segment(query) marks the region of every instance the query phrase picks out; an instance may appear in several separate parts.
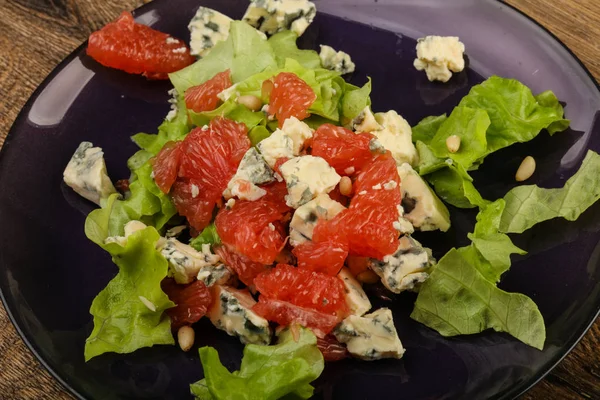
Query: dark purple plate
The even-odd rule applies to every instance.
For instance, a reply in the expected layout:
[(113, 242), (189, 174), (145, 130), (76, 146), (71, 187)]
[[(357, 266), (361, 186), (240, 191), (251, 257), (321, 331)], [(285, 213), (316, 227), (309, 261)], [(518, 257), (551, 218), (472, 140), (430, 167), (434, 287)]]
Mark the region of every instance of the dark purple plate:
[[(101, 67), (86, 56), (84, 45), (63, 61), (35, 92), (16, 120), (0, 156), (0, 285), (3, 302), (24, 341), (56, 378), (81, 399), (180, 399), (189, 397), (188, 385), (203, 376), (196, 350), (184, 353), (174, 346), (145, 349), (126, 356), (106, 355), (85, 363), (83, 357), (84, 341), (93, 327), (88, 310), (93, 298), (117, 272), (107, 253), (86, 239), (82, 229), (91, 205), (62, 184), (62, 171), (79, 142), (86, 140), (104, 148), (110, 176), (116, 179), (127, 177), (126, 159), (137, 150), (128, 137), (140, 131), (154, 132), (168, 110), (167, 82), (154, 82)], [(573, 129), (550, 138), (545, 132), (531, 143), (514, 146), (491, 156), (474, 178), (485, 198), (496, 199), (512, 187), (514, 172), (523, 156), (530, 153), (539, 161), (534, 182), (547, 187), (559, 186), (577, 170), (587, 149), (600, 150), (600, 94), (594, 80), (577, 59), (549, 33), (510, 7), (493, 0), (325, 0), (316, 2), (321, 12), (300, 43), (308, 49), (323, 43), (350, 52), (358, 68), (351, 81), (362, 84), (368, 75), (374, 79), (373, 103), (376, 111), (395, 109), (414, 125), (424, 116), (449, 112), (472, 86), (492, 74), (519, 79), (537, 92), (551, 88), (564, 103)], [(368, 363), (351, 360), (330, 364), (316, 384), (316, 398), (333, 399), (455, 399), (514, 398), (544, 376), (578, 341), (595, 318), (600, 307), (600, 204), (589, 209), (575, 224), (559, 220), (544, 223), (515, 240), (529, 255), (517, 259), (499, 286), (533, 297), (548, 324), (545, 351), (534, 350), (506, 335), (489, 332), (480, 335), (447, 339), (409, 319), (415, 295), (405, 294), (396, 297), (391, 305), (401, 339), (408, 351), (403, 359)], [(466, 45), (471, 67), (444, 85), (431, 83), (411, 66), (415, 55), (415, 38), (428, 34), (458, 35)], [(199, 3), (191, 0), (157, 0), (136, 11), (137, 20), (188, 40), (186, 26)], [(474, 213), (452, 209), (453, 228), (448, 235), (421, 235), (421, 239), (440, 256), (450, 247), (464, 245), (474, 222)], [(243, 349), (239, 342), (202, 321), (197, 328), (197, 346), (215, 345), (227, 367), (236, 369)], [(211, 0), (201, 4), (223, 11), (236, 19), (242, 16), (247, 1)]]

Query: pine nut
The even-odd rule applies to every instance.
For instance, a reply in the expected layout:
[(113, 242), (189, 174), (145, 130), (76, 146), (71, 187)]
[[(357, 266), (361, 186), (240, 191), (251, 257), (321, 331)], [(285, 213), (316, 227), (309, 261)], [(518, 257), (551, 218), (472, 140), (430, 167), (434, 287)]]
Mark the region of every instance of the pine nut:
[(349, 196), (351, 194), (352, 190), (352, 182), (350, 178), (346, 176), (342, 177), (339, 183), (339, 185), (340, 193), (345, 196)]
[(258, 111), (262, 108), (263, 104), (261, 99), (259, 97), (252, 95), (245, 95), (237, 98), (237, 102), (252, 111)]
[(446, 140), (446, 145), (449, 152), (453, 153), (457, 153), (460, 148), (461, 143), (461, 139), (459, 136), (455, 135), (450, 135)]
[(186, 326), (182, 326), (178, 331), (177, 336), (179, 345), (182, 350), (186, 352), (190, 350), (194, 343), (195, 339), (195, 332), (192, 327)]
[(534, 158), (530, 156), (524, 157), (524, 159), (518, 169), (515, 176), (516, 181), (522, 182), (528, 179), (532, 176), (535, 171), (536, 167), (536, 163)]
[(375, 283), (379, 281), (379, 276), (372, 271), (372, 270), (368, 269), (358, 274), (356, 278), (362, 283), (371, 284)]

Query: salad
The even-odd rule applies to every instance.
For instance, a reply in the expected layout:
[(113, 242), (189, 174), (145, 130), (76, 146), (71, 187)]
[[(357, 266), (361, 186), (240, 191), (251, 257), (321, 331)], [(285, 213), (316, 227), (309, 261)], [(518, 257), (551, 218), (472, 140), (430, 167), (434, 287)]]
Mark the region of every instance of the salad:
[[(217, 350), (206, 346), (199, 350), (205, 378), (191, 385), (191, 392), (198, 399), (312, 397), (312, 384), (328, 363), (350, 357), (371, 361), (405, 356), (390, 308), (374, 309), (363, 287), (383, 287), (391, 297), (406, 291), (418, 292), (411, 318), (446, 336), (467, 335), (494, 329), (542, 351), (545, 340), (544, 320), (535, 303), (523, 294), (505, 292), (496, 286), (511, 265), (511, 254), (525, 254), (507, 235), (522, 233), (539, 222), (558, 217), (574, 220), (600, 197), (594, 181), (600, 170), (600, 156), (590, 150), (578, 172), (562, 188), (548, 189), (520, 184), (500, 199), (483, 199), (469, 173), (479, 167), (488, 155), (511, 145), (531, 140), (543, 131), (557, 135), (570, 125), (557, 98), (550, 90), (536, 95), (516, 80), (493, 76), (474, 87), (449, 114), (427, 117), (413, 127), (395, 110), (372, 112), (370, 79), (360, 88), (343, 79), (356, 68), (349, 54), (322, 45), (320, 52), (298, 49), (296, 42), (316, 16), (315, 4), (305, 0), (252, 0), (241, 22), (202, 6), (190, 22), (190, 48), (181, 40), (136, 23), (129, 12), (90, 37), (87, 53), (103, 65), (154, 79), (171, 79), (171, 109), (156, 134), (138, 133), (131, 137), (140, 149), (126, 161), (132, 176), (113, 185), (106, 170), (102, 149), (88, 142), (81, 143), (64, 171), (64, 182), (99, 207), (86, 217), (85, 232), (89, 239), (110, 253), (119, 271), (90, 306), (95, 325), (85, 344), (86, 361), (106, 353), (129, 353), (144, 347), (178, 344), (184, 352), (194, 347), (194, 324), (203, 318), (246, 345), (239, 371), (231, 372), (221, 364)], [(464, 46), (457, 37), (430, 36), (418, 40), (414, 65), (434, 84), (442, 84), (464, 69)], [(452, 207), (478, 209), (469, 246), (452, 249), (436, 260), (432, 251), (414, 237), (420, 231), (450, 230)], [(535, 159), (526, 156), (514, 179), (522, 183), (534, 175)]]

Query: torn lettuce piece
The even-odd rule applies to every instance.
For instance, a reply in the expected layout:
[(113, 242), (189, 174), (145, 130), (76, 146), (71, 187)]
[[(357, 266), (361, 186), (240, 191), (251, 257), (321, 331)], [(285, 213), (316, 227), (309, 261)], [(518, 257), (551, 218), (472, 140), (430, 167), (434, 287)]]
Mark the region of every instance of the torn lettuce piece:
[(483, 198), (474, 186), (472, 177), (466, 172), (462, 166), (453, 164), (430, 174), (425, 177), (429, 183), (433, 186), (437, 195), (447, 203), (459, 208), (468, 208), (483, 207), (489, 202)]
[(168, 76), (178, 93), (184, 93), (189, 87), (200, 85), (213, 77), (218, 73), (230, 69), (233, 83), (238, 83), (268, 68), (277, 68), (277, 63), (272, 46), (252, 27), (244, 22), (238, 21), (232, 21), (227, 40), (217, 43), (212, 49), (209, 54), (193, 64)]
[(284, 67), (286, 59), (293, 59), (307, 69), (315, 69), (321, 67), (321, 63), (320, 58), (317, 52), (313, 50), (302, 50), (298, 48), (296, 42), (298, 37), (297, 34), (292, 31), (287, 30), (277, 33), (268, 39), (268, 42), (273, 49), (279, 67)]
[(530, 298), (522, 294), (506, 292), (498, 288), (481, 274), (476, 265), (477, 261), (464, 257), (459, 250), (451, 249), (439, 262), (427, 281), (422, 284), (411, 318), (437, 331), (443, 336), (452, 336), (479, 333), (487, 329), (508, 333), (524, 343), (541, 350), (544, 345), (546, 335), (543, 318), (538, 308)]
[(197, 237), (193, 238), (190, 242), (190, 246), (198, 251), (202, 251), (202, 245), (205, 244), (213, 245), (221, 243), (221, 239), (217, 232), (215, 224), (212, 223), (206, 227)]
[(518, 186), (509, 191), (504, 198), (506, 205), (500, 221), (499, 230), (505, 233), (521, 233), (541, 222), (558, 217), (562, 217), (569, 221), (574, 221), (586, 210), (600, 198), (600, 155), (589, 149), (579, 169), (566, 183), (563, 188), (546, 189), (533, 185)]
[(370, 76), (365, 86), (359, 87), (346, 83), (345, 88), (344, 95), (342, 99), (342, 116), (346, 119), (351, 121), (357, 117), (366, 107), (371, 105), (370, 92), (371, 94), (372, 84)]
[(427, 145), (428, 145), (436, 134), (439, 128), (446, 119), (449, 117), (445, 114), (438, 116), (430, 116), (425, 118), (419, 122), (416, 126), (412, 128), (412, 138), (414, 142), (420, 141)]
[(189, 117), (192, 122), (195, 126), (201, 127), (209, 124), (212, 119), (218, 117), (225, 117), (244, 124), (250, 130), (262, 123), (266, 120), (266, 116), (262, 111), (254, 112), (246, 107), (237, 103), (234, 99), (229, 99), (214, 110), (199, 113), (192, 111), (188, 111)]
[(129, 353), (141, 348), (162, 344), (174, 344), (169, 317), (162, 312), (174, 305), (162, 290), (160, 284), (167, 275), (168, 268), (166, 259), (156, 250), (156, 244), (160, 237), (155, 228), (148, 227), (129, 236), (124, 247), (114, 242), (102, 246), (112, 255), (114, 263), (119, 267), (119, 272), (98, 295), (93, 301), (90, 311), (94, 318), (94, 329), (86, 341), (84, 354), (86, 361), (106, 352)]
[(242, 399), (278, 399), (284, 397), (298, 399), (309, 399), (313, 393), (313, 388), (310, 383), (319, 377), (324, 368), (324, 362), (322, 354), (316, 345), (316, 338), (313, 333), (306, 329), (300, 327), (299, 336), (296, 341), (291, 332), (287, 329), (280, 334), (278, 344), (270, 346), (246, 344), (239, 372), (230, 373), (221, 363), (217, 351), (211, 347), (204, 347), (199, 350), (204, 370), (205, 378), (191, 385), (191, 392), (196, 398), (202, 400), (231, 398)]

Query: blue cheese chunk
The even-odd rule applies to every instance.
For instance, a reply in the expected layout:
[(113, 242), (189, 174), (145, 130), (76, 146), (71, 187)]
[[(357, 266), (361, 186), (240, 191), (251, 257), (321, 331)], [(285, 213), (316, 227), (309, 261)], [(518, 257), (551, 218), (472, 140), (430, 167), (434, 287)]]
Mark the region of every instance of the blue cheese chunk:
[(395, 293), (401, 293), (401, 292), (414, 289), (416, 285), (427, 279), (429, 270), (435, 263), (430, 251), (422, 247), (420, 243), (408, 236), (403, 236), (399, 242), (399, 247), (395, 253), (384, 257), (383, 261), (371, 259), (368, 266), (380, 277), (382, 282), (386, 288)]
[(82, 142), (76, 150), (63, 173), (64, 182), (76, 192), (85, 198), (99, 205), (102, 199), (108, 198), (111, 194), (116, 193), (116, 190), (107, 174), (107, 171), (102, 149), (98, 147), (93, 147), (93, 144), (89, 142)]
[(202, 57), (206, 56), (210, 51), (218, 42), (225, 41), (228, 37), (232, 19), (225, 15), (215, 10), (204, 7), (199, 7), (196, 13), (190, 22), (188, 26), (191, 35), (190, 44), (190, 53), (195, 56)]
[(270, 344), (272, 333), (268, 321), (253, 312), (251, 307), (256, 303), (249, 293), (240, 291), (226, 286), (215, 286), (215, 298), (208, 315), (211, 321), (217, 328), (226, 331), (229, 335), (239, 337), (242, 343), (247, 344), (249, 343), (262, 345), (266, 345)]
[(338, 274), (338, 278), (340, 278), (344, 284), (346, 301), (348, 305), (352, 315), (361, 316), (370, 310), (372, 306), (360, 283), (356, 280), (348, 268), (344, 267)]
[(464, 55), (465, 47), (458, 37), (429, 36), (418, 39), (416, 48), (417, 52), (417, 58), (414, 62), (414, 66), (418, 71), (425, 70), (429, 81), (436, 81), (447, 82), (452, 76), (452, 72), (456, 73), (462, 71), (465, 66)]
[(218, 264), (216, 265), (207, 265), (201, 268), (197, 275), (197, 279), (203, 282), (208, 287), (215, 285), (226, 285), (232, 280), (233, 276), (232, 272), (223, 264)]
[(255, 201), (266, 194), (265, 190), (257, 186), (258, 185), (269, 183), (274, 181), (274, 173), (265, 160), (255, 148), (251, 148), (245, 154), (241, 161), (236, 173), (229, 182), (223, 194), (225, 198), (237, 197), (244, 200)]
[(368, 361), (376, 360), (386, 358), (395, 358), (400, 359), (405, 352), (394, 325), (392, 313), (388, 308), (382, 308), (372, 313), (362, 316), (351, 315), (345, 319), (337, 326), (333, 332), (337, 340), (342, 343), (346, 343), (348, 351), (355, 357)]
[(313, 136), (313, 132), (311, 128), (305, 123), (299, 120), (295, 117), (290, 117), (284, 121), (282, 128), (283, 134), (291, 139), (292, 143), (292, 153), (294, 156), (298, 156), (304, 148), (305, 142)]
[(294, 157), (294, 141), (282, 130), (277, 128), (271, 135), (260, 142), (257, 146), (260, 152), (269, 166), (273, 168), (278, 158), (290, 158)]
[(346, 74), (351, 73), (355, 71), (355, 65), (352, 61), (350, 55), (342, 51), (337, 51), (331, 47), (326, 45), (321, 45), (321, 50), (319, 54), (323, 68), (339, 72), (342, 74)]
[(242, 20), (266, 34), (271, 35), (284, 30), (290, 30), (301, 36), (313, 21), (316, 15), (316, 8), (313, 2), (305, 0), (250, 0), (250, 4)]
[(288, 190), (288, 195), (286, 195), (286, 201), (287, 205), (293, 208), (297, 208), (307, 203), (321, 194), (328, 193), (335, 188), (341, 178), (336, 172), (323, 158), (307, 155), (294, 158), (284, 163), (280, 169)]
[(410, 126), (407, 121), (394, 111), (389, 111), (386, 113), (378, 113), (374, 115), (377, 122), (382, 128), (378, 130), (371, 131), (377, 138), (379, 142), (383, 145), (385, 149), (390, 151), (397, 164), (400, 165), (406, 162), (413, 166), (418, 164), (419, 160), (418, 154), (416, 149), (412, 142), (412, 131)]
[(202, 253), (196, 250), (190, 246), (182, 243), (174, 238), (168, 238), (165, 242), (161, 249), (161, 254), (165, 257), (169, 264), (169, 275), (174, 277), (175, 281), (180, 284), (186, 284), (191, 283), (203, 267), (216, 264), (220, 261), (220, 257), (211, 252), (210, 245), (206, 244), (202, 244)]
[(318, 220), (330, 220), (346, 208), (337, 201), (331, 199), (327, 194), (321, 194), (314, 199), (299, 207), (294, 213), (290, 225), (290, 244), (294, 247), (307, 241), (312, 240), (313, 232)]
[(357, 133), (361, 133), (366, 132), (368, 133), (382, 129), (371, 110), (370, 106), (366, 106), (352, 122), (350, 128)]
[(447, 208), (428, 185), (410, 165), (406, 163), (398, 167), (398, 172), (401, 179), (402, 203), (404, 211), (404, 218), (411, 222), (414, 227), (422, 231), (431, 231), (436, 230), (447, 231), (450, 226), (450, 216)]

